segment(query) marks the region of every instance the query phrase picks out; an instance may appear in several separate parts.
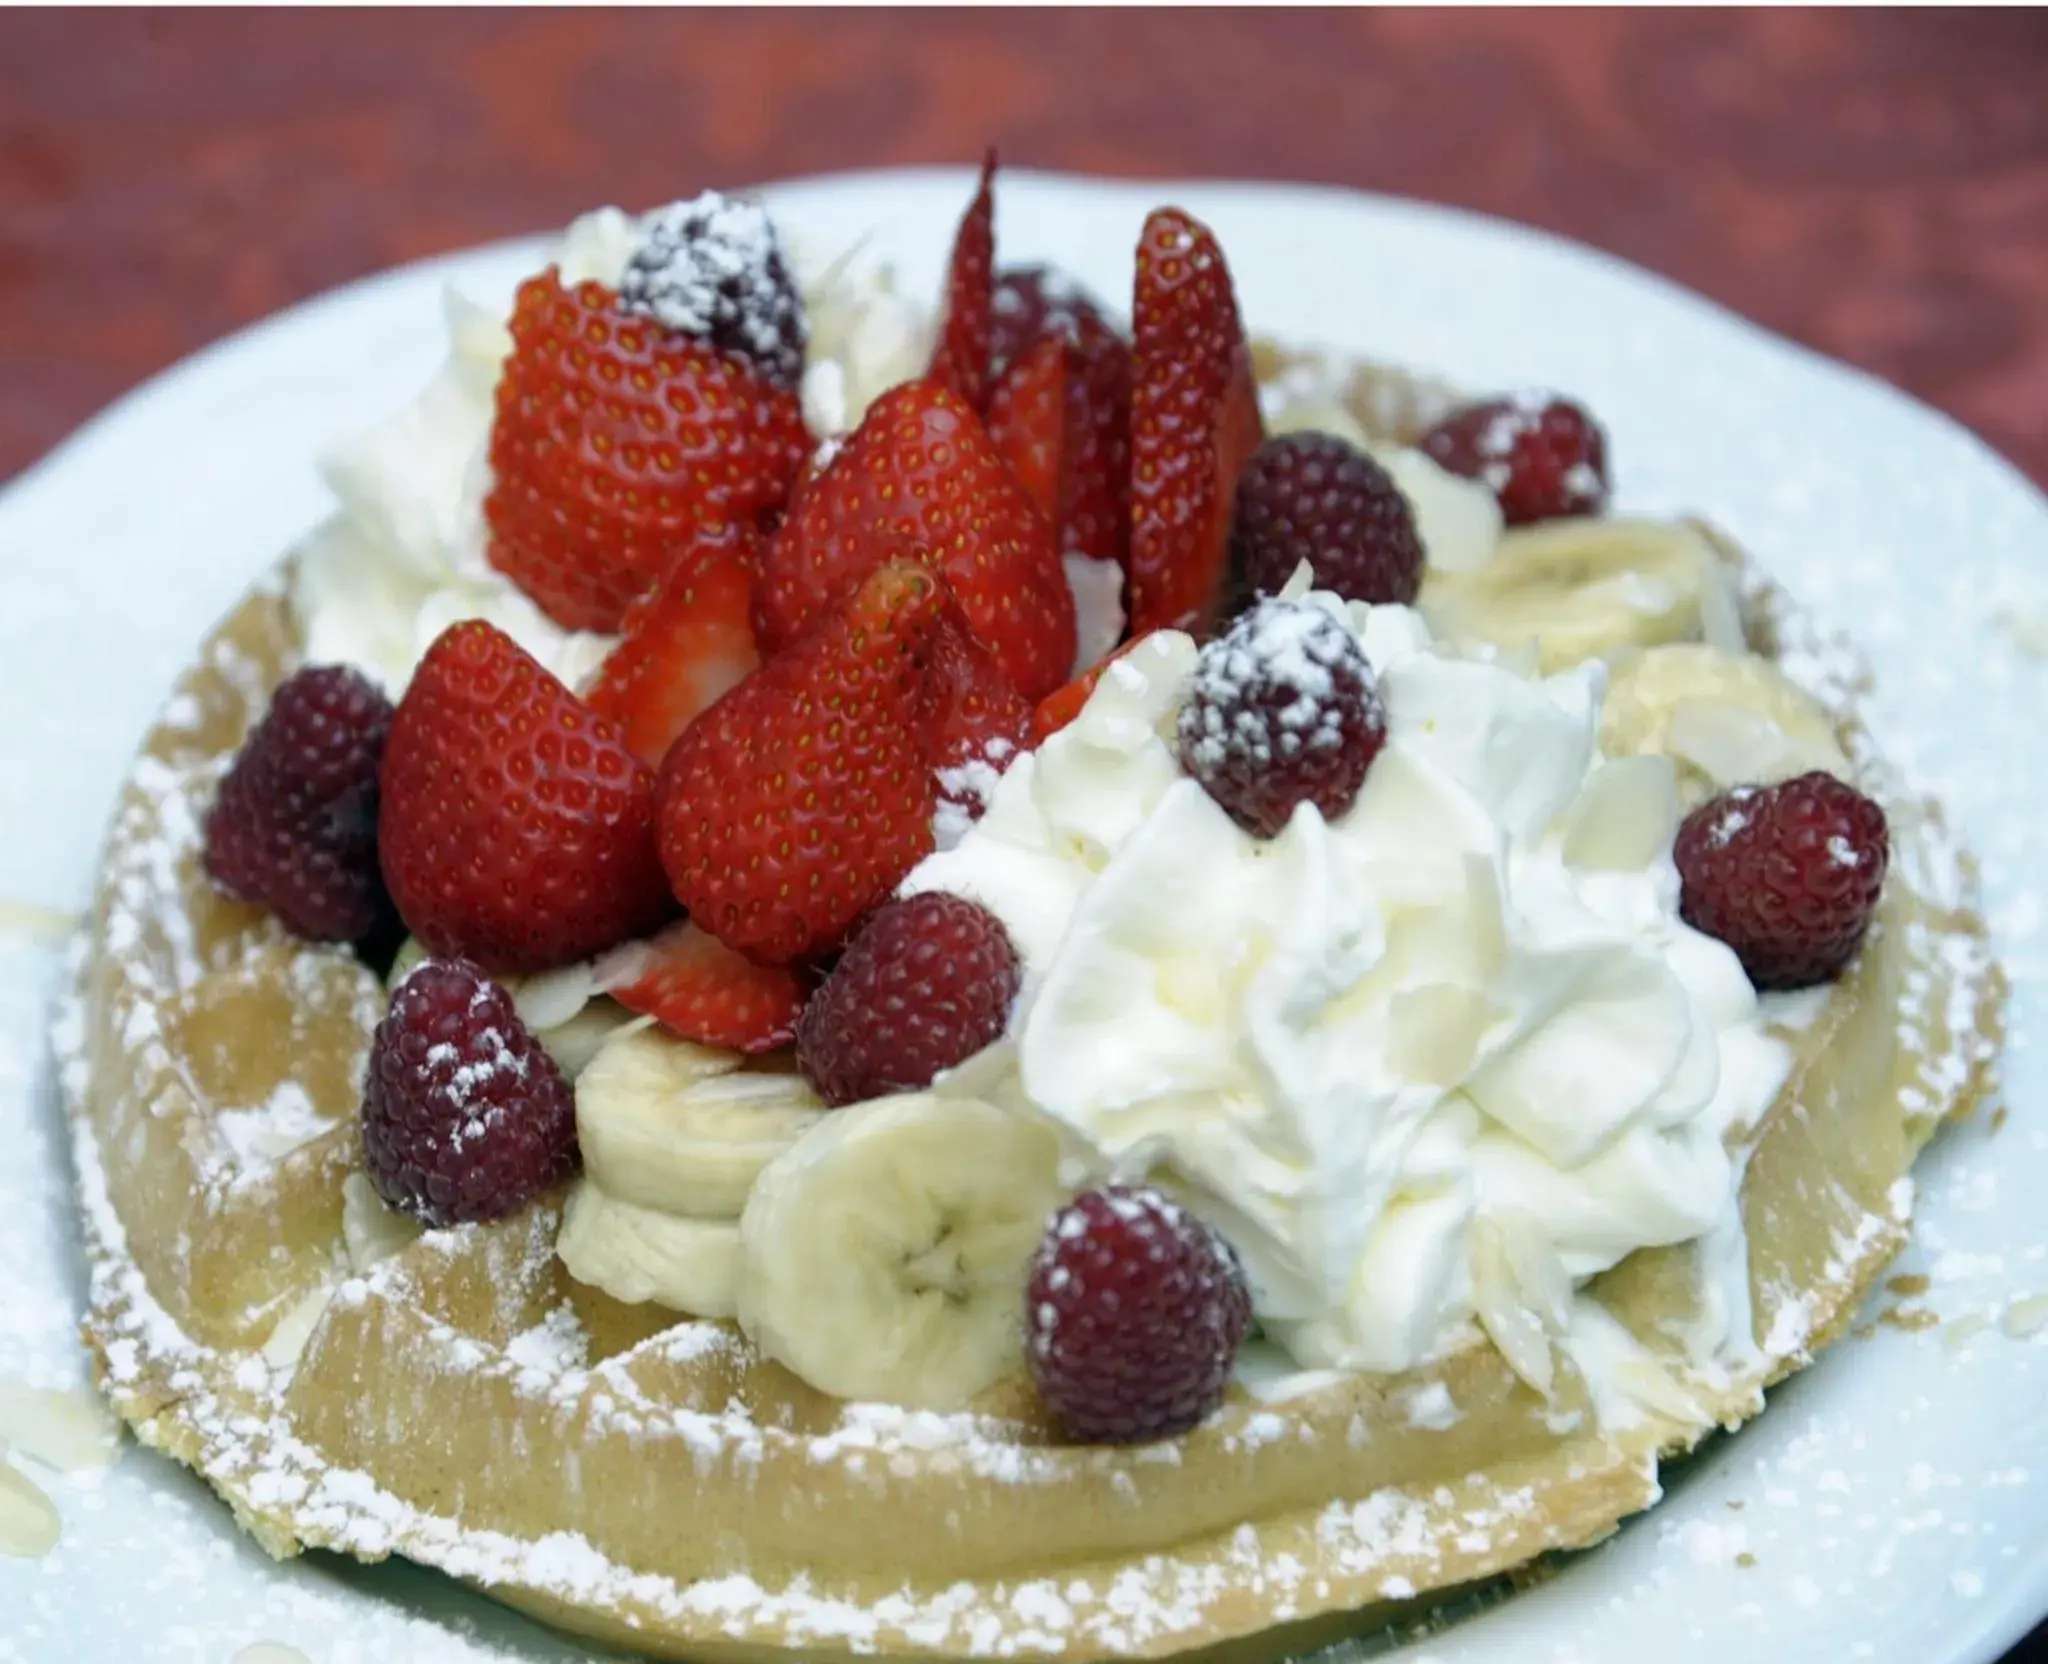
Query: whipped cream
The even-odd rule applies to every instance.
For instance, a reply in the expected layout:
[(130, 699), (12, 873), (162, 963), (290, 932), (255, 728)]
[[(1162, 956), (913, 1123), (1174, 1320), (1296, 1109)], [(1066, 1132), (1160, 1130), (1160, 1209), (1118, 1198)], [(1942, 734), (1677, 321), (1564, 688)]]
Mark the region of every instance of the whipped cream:
[[(428, 645), (454, 621), (481, 617), (499, 627), (572, 688), (584, 685), (617, 641), (614, 636), (561, 629), (488, 561), (482, 505), (490, 487), (488, 446), (497, 378), (512, 345), (504, 316), (450, 287), (444, 299), (451, 351), (444, 366), (408, 406), (323, 455), (319, 466), (340, 507), (298, 548), (290, 595), (312, 662), (348, 662), (376, 678), (394, 698), (401, 694)], [(829, 440), (851, 429), (881, 390), (922, 372), (929, 360), (933, 324), (928, 310), (900, 291), (888, 266), (851, 254), (820, 263), (798, 245), (789, 249), (810, 322), (810, 363), (802, 391), (811, 431)], [(655, 220), (604, 207), (573, 222), (552, 256), (567, 282), (593, 280), (617, 287)]]
[(1249, 837), (1178, 767), (1174, 722), (1198, 652), (1185, 634), (1158, 632), (1111, 667), (1077, 721), (1006, 770), (979, 824), (913, 871), (903, 888), (971, 895), (1004, 919), (1026, 966), (1013, 1025), (1023, 1098), (1059, 1126), (1095, 1171), (1156, 1176), (1219, 1226), (1243, 1256), (1263, 1327), (1305, 1366), (1397, 1371), (1445, 1351), (1485, 1325), (1516, 1362), (1501, 1289), (1555, 1334), (1569, 1325), (1572, 1287), (1638, 1249), (1726, 1229), (1742, 1140), (1774, 1100), (1791, 1064), (1733, 953), (1682, 923), (1670, 850), (1679, 807), (1670, 763), (1658, 758), (1603, 759), (1597, 744), (1604, 671), (1596, 664), (1544, 679), (1440, 649), (1415, 611), (1305, 597), (1355, 631), (1378, 677), (1389, 733), (1354, 806), (1332, 822), (1305, 805), (1276, 839)]

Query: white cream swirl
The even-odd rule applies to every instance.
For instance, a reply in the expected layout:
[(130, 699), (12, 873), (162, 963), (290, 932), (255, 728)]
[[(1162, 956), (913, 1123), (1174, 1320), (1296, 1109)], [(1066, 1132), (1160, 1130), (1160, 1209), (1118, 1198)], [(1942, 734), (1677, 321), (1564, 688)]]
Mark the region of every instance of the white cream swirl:
[(1525, 1299), (1562, 1326), (1572, 1286), (1641, 1247), (1697, 1238), (1724, 1220), (1738, 1175), (1730, 1147), (1766, 1110), (1790, 1066), (1733, 954), (1680, 922), (1670, 848), (1678, 804), (1666, 763), (1602, 760), (1596, 745), (1603, 672), (1595, 665), (1543, 680), (1438, 650), (1415, 612), (1308, 598), (1356, 630), (1381, 682), (1389, 734), (1354, 807), (1332, 822), (1307, 806), (1270, 842), (1244, 834), (1177, 764), (1173, 722), (1197, 653), (1187, 636), (1158, 633), (1112, 667), (1078, 720), (1005, 773), (987, 815), (955, 848), (922, 862), (904, 885), (974, 896), (1006, 921), (1027, 966), (1014, 1025), (1023, 1093), (1103, 1171), (1155, 1173), (1183, 1188), (1243, 1254), (1265, 1328), (1307, 1366), (1398, 1371), (1451, 1346), (1499, 1305), (1484, 1286), (1506, 1243)]
[[(452, 622), (477, 617), (493, 622), (573, 688), (587, 680), (616, 642), (610, 635), (563, 630), (487, 560), (482, 505), (489, 489), (488, 443), (498, 374), (512, 343), (502, 315), (450, 288), (444, 300), (450, 339), (450, 358), (414, 400), (388, 418), (326, 452), (319, 465), (340, 506), (298, 549), (291, 594), (311, 662), (349, 662), (377, 678), (394, 698), (401, 694), (426, 647)], [(922, 372), (930, 353), (930, 313), (899, 291), (887, 266), (849, 256), (817, 268), (798, 246), (792, 252), (813, 332), (805, 403), (822, 435), (856, 424), (867, 403), (887, 386)], [(595, 280), (616, 286), (642, 237), (642, 219), (605, 207), (575, 220), (552, 256), (568, 281)], [(811, 376), (831, 383), (830, 409), (812, 395)]]

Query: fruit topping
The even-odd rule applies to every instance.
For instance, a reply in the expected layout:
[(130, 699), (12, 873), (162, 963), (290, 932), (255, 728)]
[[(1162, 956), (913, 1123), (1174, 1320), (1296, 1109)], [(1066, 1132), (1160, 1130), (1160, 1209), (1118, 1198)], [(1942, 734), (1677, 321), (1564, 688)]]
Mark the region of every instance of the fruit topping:
[(934, 794), (929, 720), (922, 696), (923, 662), (946, 600), (942, 581), (919, 564), (893, 561), (874, 570), (819, 624), (712, 705), (677, 740), (663, 765), (657, 795), (660, 852), (675, 894), (699, 925), (730, 947), (762, 963), (783, 964), (833, 949), (931, 847)]
[(991, 359), (994, 241), (992, 188), (997, 159), (992, 147), (985, 156), (978, 189), (960, 223), (949, 262), (944, 313), (929, 379), (954, 391), (976, 412), (986, 411), (991, 383)]
[(1679, 827), (1673, 855), (1681, 880), (1680, 914), (1692, 927), (1729, 945), (1759, 989), (1791, 989), (1828, 981), (1846, 967), (1862, 941), (1880, 896), (1891, 853), (1883, 808), (1834, 776), (1817, 770), (1775, 785), (1739, 787), (1696, 808)]
[(1146, 637), (1134, 636), (1102, 661), (1057, 689), (1034, 708), (1031, 727), (1031, 743), (1035, 746), (1041, 744), (1077, 718), (1110, 666), (1134, 650)]
[(1580, 404), (1558, 396), (1539, 392), (1465, 406), (1425, 433), (1418, 447), (1449, 472), (1476, 479), (1495, 492), (1508, 525), (1601, 513), (1609, 496), (1605, 431)]
[(1227, 265), (1212, 231), (1180, 210), (1166, 207), (1148, 216), (1138, 250), (1133, 310), (1134, 350), (1130, 434), (1129, 612), (1132, 634), (1173, 627), (1205, 636), (1215, 628), (1227, 598), (1229, 529), (1235, 484), (1264, 437), (1251, 362)]
[(1062, 454), (1066, 430), (1067, 344), (1055, 337), (1045, 336), (998, 377), (990, 400), (987, 427), (990, 440), (1022, 488), (1052, 524), (1058, 524), (1062, 487)]
[(924, 1087), (1001, 1036), (1021, 983), (1021, 963), (1003, 922), (972, 900), (940, 892), (927, 892), (886, 904), (864, 925), (797, 1023), (797, 1053), (800, 1070), (829, 1105), (835, 1106)]
[(674, 202), (650, 217), (619, 282), (621, 308), (650, 316), (668, 329), (744, 358), (776, 386), (795, 391), (803, 375), (807, 326), (802, 299), (791, 276), (774, 225), (764, 206), (753, 200), (706, 190), (693, 200)]
[(1243, 829), (1262, 839), (1279, 835), (1299, 804), (1310, 803), (1332, 821), (1349, 809), (1386, 737), (1385, 712), (1370, 664), (1352, 631), (1315, 605), (1269, 598), (1258, 601), (1198, 657), (1177, 727), (1181, 765)]
[(653, 1016), (663, 1027), (686, 1041), (752, 1054), (786, 1045), (795, 1035), (797, 1018), (804, 1006), (806, 983), (787, 967), (758, 965), (717, 940), (691, 921), (672, 925), (643, 945), (644, 960), (635, 966), (632, 980), (611, 987), (612, 996), (629, 1010)]
[(1030, 744), (1032, 709), (994, 659), (951, 610), (931, 635), (923, 693), (932, 733), (933, 763), (942, 809), (949, 807), (961, 827), (980, 818), (997, 780), (1013, 755)]
[(1251, 1318), (1250, 1295), (1234, 1250), (1208, 1226), (1154, 1188), (1114, 1186), (1083, 1194), (1053, 1217), (1030, 1269), (1025, 1308), (1026, 1356), (1039, 1394), (1069, 1438), (1094, 1443), (1139, 1443), (1172, 1437), (1193, 1428), (1218, 1405)]
[(1027, 699), (1043, 697), (1070, 674), (1075, 652), (1075, 605), (1046, 519), (1009, 472), (978, 417), (957, 395), (926, 380), (902, 384), (879, 397), (821, 474), (809, 484), (768, 548), (755, 600), (755, 624), (764, 652), (777, 652), (818, 614), (886, 560), (915, 557), (943, 574), (970, 627)]
[(489, 455), (493, 483), (484, 504), (489, 559), (563, 628), (614, 631), (631, 603), (660, 580), (674, 557), (705, 524), (752, 523), (781, 509), (810, 448), (796, 393), (772, 383), (747, 362), (673, 332), (592, 281), (565, 288), (552, 268), (520, 286), (510, 327), (515, 346), (498, 383)]
[(760, 663), (751, 618), (751, 597), (760, 559), (758, 534), (744, 526), (700, 528), (658, 585), (632, 604), (622, 622), (622, 641), (607, 657), (588, 693), (590, 709), (618, 723), (631, 750), (657, 769), (672, 742), (695, 717)]
[[(1050, 337), (1066, 343), (1064, 382), (1065, 411), (1059, 498), (1052, 512), (1063, 554), (1124, 562), (1128, 557), (1132, 349), (1090, 296), (1057, 270), (1038, 266), (1004, 273), (996, 285), (992, 362), (999, 381), (1023, 359)], [(996, 433), (998, 416), (991, 405), (991, 432)]]
[(574, 1096), (559, 1067), (519, 1019), (510, 996), (468, 961), (429, 959), (412, 971), (398, 986), (372, 1040), (362, 1114), (366, 1168), (376, 1191), (389, 1206), (432, 1228), (504, 1217), (573, 1175), (578, 1165)]
[(204, 867), (213, 882), (230, 895), (269, 907), (293, 933), (312, 941), (351, 942), (375, 936), (390, 921), (391, 905), (378, 864), (377, 837), (380, 769), (394, 712), (386, 697), (361, 674), (342, 665), (303, 668), (282, 683), (223, 779), (205, 823)]
[(1117, 338), (1118, 332), (1096, 299), (1073, 278), (1055, 267), (1042, 265), (1007, 269), (997, 276), (992, 297), (991, 366), (998, 375), (1049, 334), (1083, 348), (1103, 337)]
[(1026, 1270), (1048, 1211), (1059, 1202), (1059, 1140), (1048, 1126), (975, 1099), (919, 1094), (863, 1102), (827, 1114), (761, 1173), (742, 1214), (736, 1304), (740, 1325), (762, 1355), (782, 1365), (818, 1391), (842, 1399), (938, 1410), (958, 1410), (1019, 1367), (1018, 1309)]
[(1425, 556), (1409, 501), (1378, 462), (1339, 437), (1316, 432), (1296, 432), (1266, 441), (1254, 455), (1238, 482), (1231, 532), (1231, 557), (1241, 583), (1250, 595), (1279, 593), (1304, 560), (1313, 568), (1315, 586), (1367, 604), (1413, 603), (1419, 591)]
[(595, 713), (496, 627), (474, 619), (450, 627), (428, 649), (393, 719), (384, 762), (378, 827), (383, 875), (406, 926), (437, 955), (470, 957), (496, 973), (524, 974), (576, 961), (659, 928), (674, 912), (656, 855), (653, 832), (653, 773), (630, 751), (618, 726)]

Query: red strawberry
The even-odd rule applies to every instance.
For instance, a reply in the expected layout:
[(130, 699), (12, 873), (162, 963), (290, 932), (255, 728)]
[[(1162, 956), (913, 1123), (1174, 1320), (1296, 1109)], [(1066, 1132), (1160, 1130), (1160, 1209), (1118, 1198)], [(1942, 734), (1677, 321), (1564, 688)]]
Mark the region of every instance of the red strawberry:
[(918, 563), (898, 560), (879, 567), (812, 630), (711, 706), (670, 749), (657, 792), (658, 844), (673, 890), (697, 922), (728, 946), (766, 964), (783, 964), (832, 949), (931, 847), (934, 800), (929, 726), (921, 698), (924, 654), (945, 602), (944, 584)]
[(680, 554), (659, 586), (633, 603), (623, 620), (623, 639), (606, 660), (587, 697), (592, 710), (619, 723), (633, 752), (656, 768), (674, 740), (697, 714), (749, 674), (760, 663), (750, 616), (751, 595), (759, 564), (759, 536), (745, 527), (707, 527)]
[(1069, 348), (1058, 336), (1046, 335), (1001, 374), (991, 395), (987, 424), (990, 439), (1016, 479), (1052, 524), (1059, 525), (1062, 491), (1062, 450), (1067, 418), (1066, 395)]
[(992, 185), (997, 159), (993, 147), (986, 152), (978, 190), (961, 221), (951, 255), (947, 284), (946, 313), (930, 371), (931, 379), (956, 391), (976, 412), (986, 411), (990, 390), (994, 246)]
[(493, 971), (518, 974), (572, 962), (659, 927), (673, 911), (655, 850), (652, 772), (632, 754), (617, 726), (593, 712), (496, 627), (474, 619), (453, 625), (429, 648), (394, 716), (382, 768), (378, 837), (384, 879), (408, 929), (436, 955), (469, 957)]
[(1091, 297), (1060, 272), (1039, 266), (1003, 273), (995, 290), (993, 364), (999, 377), (1043, 338), (1054, 335), (1068, 343), (1062, 494), (1056, 519), (1063, 553), (1125, 562), (1129, 546), (1130, 419), (1132, 376), (1132, 350)]
[(809, 446), (796, 393), (773, 384), (745, 361), (671, 331), (650, 317), (623, 309), (616, 293), (592, 281), (565, 288), (554, 267), (520, 286), (510, 326), (515, 346), (498, 384), (489, 458), (495, 482), (484, 504), (491, 560), (563, 627), (615, 631), (630, 603), (658, 581), (675, 553), (701, 525), (757, 520), (781, 507)]
[(1133, 313), (1135, 338), (1131, 425), (1130, 625), (1133, 633), (1175, 627), (1207, 636), (1215, 627), (1228, 585), (1228, 539), (1236, 478), (1264, 437), (1249, 355), (1227, 265), (1211, 230), (1180, 210), (1166, 207), (1148, 216), (1138, 251)]
[(1027, 698), (1041, 697), (1069, 673), (1076, 648), (1074, 604), (1048, 523), (1005, 467), (979, 419), (955, 394), (926, 380), (896, 386), (877, 399), (823, 473), (810, 482), (766, 553), (753, 613), (762, 650), (775, 653), (823, 609), (887, 559), (920, 558), (944, 575), (968, 623)]
[(661, 1025), (686, 1040), (755, 1054), (790, 1043), (805, 1002), (805, 984), (789, 968), (759, 965), (727, 947), (689, 920), (670, 926), (645, 944), (647, 964), (634, 981), (610, 989), (613, 997), (632, 1011), (654, 1016)]
[(961, 620), (950, 610), (931, 635), (923, 693), (932, 731), (933, 761), (940, 796), (957, 807), (969, 820), (978, 819), (986, 808), (984, 768), (998, 775), (1017, 752), (1031, 744), (1032, 707)]
[(1038, 746), (1077, 718), (1110, 665), (1133, 651), (1144, 637), (1133, 637), (1100, 662), (1053, 692), (1036, 706), (1031, 720), (1031, 743)]

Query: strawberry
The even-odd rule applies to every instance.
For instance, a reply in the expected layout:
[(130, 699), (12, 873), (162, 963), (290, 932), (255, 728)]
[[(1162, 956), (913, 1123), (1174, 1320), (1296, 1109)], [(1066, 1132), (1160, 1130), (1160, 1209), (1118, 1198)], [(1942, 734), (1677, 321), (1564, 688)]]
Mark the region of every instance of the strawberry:
[(790, 1043), (807, 996), (804, 982), (787, 967), (758, 965), (718, 941), (692, 921), (680, 921), (645, 943), (645, 967), (633, 981), (611, 988), (612, 997), (632, 1011), (649, 1015), (679, 1037), (702, 1045), (724, 1047), (752, 1054)]
[(796, 393), (773, 384), (745, 360), (669, 330), (653, 318), (624, 309), (614, 291), (591, 281), (566, 288), (553, 267), (520, 286), (510, 327), (515, 346), (498, 383), (489, 457), (494, 482), (484, 504), (489, 559), (564, 628), (616, 631), (629, 604), (659, 580), (678, 548), (706, 523), (753, 522), (781, 508), (809, 446)]
[(951, 608), (931, 636), (922, 698), (931, 723), (933, 764), (940, 796), (957, 807), (968, 820), (977, 820), (986, 809), (986, 789), (1017, 752), (1030, 744), (1032, 706)]
[(1066, 393), (1069, 348), (1058, 336), (1046, 335), (1000, 375), (991, 394), (987, 423), (990, 440), (1024, 490), (1053, 524), (1059, 524), (1062, 492), (1062, 452), (1066, 423)]
[(669, 746), (695, 716), (750, 673), (760, 663), (749, 611), (759, 560), (759, 537), (745, 527), (707, 527), (678, 555), (662, 583), (629, 606), (622, 624), (623, 639), (607, 658), (587, 696), (591, 709), (619, 724), (632, 751), (651, 766), (658, 767)]
[(995, 291), (992, 360), (998, 379), (1042, 339), (1054, 335), (1068, 343), (1062, 494), (1056, 518), (1063, 553), (1126, 562), (1129, 544), (1130, 417), (1132, 376), (1132, 349), (1086, 292), (1057, 270), (1041, 267), (1013, 270), (1000, 276)]
[(1039, 702), (1033, 711), (1031, 723), (1031, 745), (1038, 745), (1076, 719), (1099, 683), (1109, 666), (1135, 649), (1144, 637), (1132, 637), (1096, 665), (1071, 680)]
[(754, 621), (763, 652), (777, 652), (827, 606), (887, 559), (919, 558), (944, 575), (968, 623), (1027, 698), (1041, 697), (1069, 673), (1076, 648), (1073, 598), (1048, 523), (1004, 465), (981, 422), (956, 394), (927, 380), (902, 384), (879, 397), (821, 475), (810, 482), (768, 549), (754, 604)]
[(945, 315), (929, 378), (953, 390), (978, 413), (986, 410), (990, 391), (994, 245), (992, 185), (997, 159), (993, 147), (985, 155), (979, 186), (961, 222), (950, 257)]
[(1205, 636), (1215, 629), (1228, 585), (1228, 538), (1236, 477), (1264, 437), (1250, 358), (1227, 266), (1212, 231), (1179, 209), (1165, 208), (1148, 216), (1138, 250), (1133, 312), (1135, 340), (1131, 419), (1130, 625), (1134, 634), (1158, 628), (1180, 628)]
[(891, 561), (877, 568), (808, 632), (705, 711), (672, 746), (659, 777), (656, 808), (660, 854), (675, 894), (699, 925), (733, 949), (765, 964), (785, 964), (832, 949), (932, 846), (934, 796), (929, 719), (921, 697), (925, 652), (946, 601), (944, 584), (915, 561)]
[(383, 877), (408, 929), (438, 956), (465, 956), (496, 972), (519, 975), (571, 962), (658, 928), (673, 911), (654, 846), (652, 773), (632, 752), (615, 724), (597, 715), (495, 626), (476, 620), (454, 624), (430, 646), (393, 718), (382, 769), (378, 835)]

